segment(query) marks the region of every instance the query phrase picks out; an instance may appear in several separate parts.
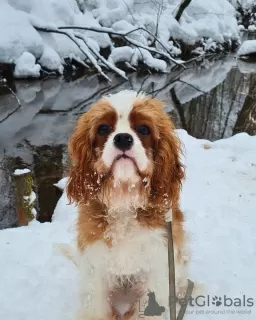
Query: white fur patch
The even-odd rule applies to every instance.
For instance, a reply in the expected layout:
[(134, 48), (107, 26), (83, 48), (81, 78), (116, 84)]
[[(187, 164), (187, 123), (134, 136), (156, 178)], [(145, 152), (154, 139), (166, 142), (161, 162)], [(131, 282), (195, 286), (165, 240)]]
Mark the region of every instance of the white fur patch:
[(131, 159), (119, 159), (114, 165), (113, 170), (113, 174), (116, 180), (119, 181), (126, 181), (131, 180), (131, 182), (135, 183), (137, 180), (137, 174), (135, 166)]
[[(110, 291), (120, 283), (120, 279), (129, 280), (133, 282), (139, 283), (145, 295), (141, 298), (140, 302), (147, 298), (147, 294), (148, 290), (153, 291), (159, 304), (165, 307), (165, 312), (162, 319), (168, 319), (168, 274), (169, 276), (167, 247), (164, 230), (160, 229), (153, 230), (142, 228), (134, 217), (127, 215), (116, 220), (116, 222), (112, 221), (111, 226), (106, 235), (111, 235), (114, 239), (112, 248), (108, 248), (106, 244), (102, 241), (98, 241), (90, 246), (82, 253), (79, 265), (80, 271), (80, 277), (79, 281), (81, 292), (81, 305), (82, 313), (88, 315), (96, 315), (100, 319), (107, 315), (110, 310), (108, 302)], [(185, 267), (178, 264), (176, 266), (176, 275), (177, 283), (182, 279), (186, 279)], [(129, 305), (124, 307), (120, 296), (120, 305), (115, 307), (121, 311), (129, 309)], [(175, 255), (178, 253), (175, 247)]]
[(111, 105), (116, 111), (119, 116), (121, 115), (125, 118), (128, 119), (128, 117), (132, 109), (134, 103), (136, 99), (140, 98), (145, 97), (145, 93), (139, 93), (139, 95), (136, 91), (128, 90), (124, 90), (115, 94), (109, 95), (105, 97), (111, 104)]

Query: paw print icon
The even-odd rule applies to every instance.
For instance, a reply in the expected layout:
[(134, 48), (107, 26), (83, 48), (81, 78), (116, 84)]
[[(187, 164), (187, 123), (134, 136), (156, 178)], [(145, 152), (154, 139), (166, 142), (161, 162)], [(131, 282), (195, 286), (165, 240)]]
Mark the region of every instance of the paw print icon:
[(218, 307), (221, 305), (222, 305), (222, 301), (221, 297), (214, 296), (212, 299), (212, 304)]

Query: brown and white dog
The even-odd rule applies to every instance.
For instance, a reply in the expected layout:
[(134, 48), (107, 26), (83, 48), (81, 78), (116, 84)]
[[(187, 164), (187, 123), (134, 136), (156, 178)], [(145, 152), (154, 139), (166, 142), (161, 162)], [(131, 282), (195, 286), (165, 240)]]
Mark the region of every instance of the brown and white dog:
[(69, 152), (73, 166), (70, 173), (70, 177), (67, 187), (67, 193), (70, 200), (78, 204), (79, 212), (77, 223), (77, 238), (80, 294), (81, 301), (78, 319), (88, 320), (139, 319), (140, 313), (138, 299), (141, 305), (146, 302), (148, 292), (154, 292), (159, 305), (165, 307), (165, 312), (158, 319), (168, 319), (168, 266), (166, 216), (172, 214), (177, 283), (177, 291), (181, 293), (186, 289), (186, 258), (183, 254), (184, 244), (183, 215), (179, 207), (179, 199), (182, 180), (184, 176), (183, 166), (180, 159), (181, 144), (174, 131), (173, 123), (163, 109), (163, 103), (144, 94), (126, 90), (104, 97), (95, 104), (79, 120), (69, 143)]

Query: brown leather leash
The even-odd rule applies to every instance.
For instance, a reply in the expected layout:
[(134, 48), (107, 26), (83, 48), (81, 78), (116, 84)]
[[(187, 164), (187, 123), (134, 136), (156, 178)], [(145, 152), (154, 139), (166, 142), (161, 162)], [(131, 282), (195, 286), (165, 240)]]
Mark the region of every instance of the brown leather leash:
[(183, 297), (184, 304), (183, 302), (181, 306), (177, 318), (176, 315), (176, 306), (177, 298), (176, 300), (175, 279), (175, 271), (174, 250), (173, 242), (172, 229), (172, 222), (170, 221), (171, 222), (167, 222), (168, 234), (168, 253), (169, 275), (169, 300), (170, 316), (170, 320), (182, 320), (184, 317), (187, 307), (189, 299), (192, 295), (194, 284), (192, 281), (188, 279), (188, 285), (186, 293), (184, 299)]

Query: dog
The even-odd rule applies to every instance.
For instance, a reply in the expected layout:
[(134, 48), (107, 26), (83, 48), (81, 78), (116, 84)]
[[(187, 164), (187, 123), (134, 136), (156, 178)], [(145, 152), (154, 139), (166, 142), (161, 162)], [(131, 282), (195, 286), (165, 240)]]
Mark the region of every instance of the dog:
[[(76, 260), (79, 272), (80, 305), (77, 318), (83, 320), (139, 319), (139, 304), (144, 305), (148, 298), (148, 292), (153, 292), (158, 303), (165, 311), (158, 319), (167, 319), (169, 311), (168, 263), (166, 218), (171, 216), (172, 220), (176, 270), (176, 291), (183, 296), (187, 286), (186, 272), (188, 259), (184, 253), (185, 243), (185, 234), (183, 228), (183, 214), (179, 206), (179, 199), (184, 173), (184, 167), (181, 160), (182, 150), (181, 143), (174, 130), (174, 125), (170, 118), (164, 111), (164, 103), (145, 94), (126, 90), (102, 98), (91, 107), (89, 111), (81, 116), (70, 139), (68, 147), (70, 158), (72, 164), (66, 190), (69, 200), (78, 205), (78, 216), (76, 226), (78, 256)], [(155, 318), (146, 314), (143, 318)]]

